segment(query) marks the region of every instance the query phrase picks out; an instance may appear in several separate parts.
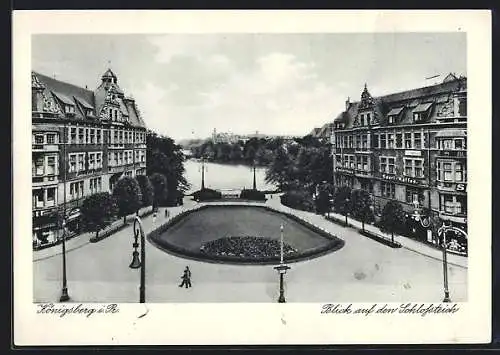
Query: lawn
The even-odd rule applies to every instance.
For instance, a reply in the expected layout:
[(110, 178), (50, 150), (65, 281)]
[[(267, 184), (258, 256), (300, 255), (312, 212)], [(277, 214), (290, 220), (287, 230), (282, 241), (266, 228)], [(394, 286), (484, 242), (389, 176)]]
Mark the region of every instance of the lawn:
[(200, 246), (206, 242), (224, 237), (235, 236), (256, 236), (276, 239), (280, 239), (280, 225), (284, 225), (284, 241), (300, 252), (323, 247), (331, 241), (298, 222), (282, 214), (264, 208), (244, 206), (211, 206), (187, 215), (161, 235), (159, 239), (175, 246), (195, 252), (199, 252)]

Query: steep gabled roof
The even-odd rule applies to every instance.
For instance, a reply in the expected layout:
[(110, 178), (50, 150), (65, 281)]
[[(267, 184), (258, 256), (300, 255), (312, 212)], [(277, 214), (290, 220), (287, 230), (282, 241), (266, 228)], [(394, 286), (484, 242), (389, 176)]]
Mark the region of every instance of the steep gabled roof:
[(64, 96), (73, 101), (73, 96), (84, 101), (93, 106), (94, 106), (94, 96), (92, 91), (84, 88), (55, 79), (37, 72), (33, 72), (41, 83), (45, 86), (47, 90), (64, 95)]

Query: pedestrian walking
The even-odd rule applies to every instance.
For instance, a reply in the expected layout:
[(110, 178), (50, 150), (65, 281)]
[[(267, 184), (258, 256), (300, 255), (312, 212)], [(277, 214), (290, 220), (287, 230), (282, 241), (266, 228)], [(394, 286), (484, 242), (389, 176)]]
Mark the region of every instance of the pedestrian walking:
[(185, 286), (185, 288), (192, 287), (191, 282), (191, 272), (188, 266), (187, 265), (181, 277), (182, 281), (182, 283), (178, 286), (181, 287)]

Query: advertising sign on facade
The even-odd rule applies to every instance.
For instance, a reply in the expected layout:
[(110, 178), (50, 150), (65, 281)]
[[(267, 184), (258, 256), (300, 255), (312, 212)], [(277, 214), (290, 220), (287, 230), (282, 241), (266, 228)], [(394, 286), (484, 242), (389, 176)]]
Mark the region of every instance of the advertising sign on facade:
[(420, 157), (421, 155), (421, 151), (413, 150), (405, 150), (405, 155), (407, 156), (411, 156)]

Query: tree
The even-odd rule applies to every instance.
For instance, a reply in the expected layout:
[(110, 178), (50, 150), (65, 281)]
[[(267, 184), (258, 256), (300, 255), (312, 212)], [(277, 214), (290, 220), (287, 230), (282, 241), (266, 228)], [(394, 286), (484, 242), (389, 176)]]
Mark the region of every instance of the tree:
[(113, 190), (113, 196), (115, 200), (118, 207), (118, 215), (124, 218), (124, 224), (126, 224), (126, 216), (133, 213), (136, 213), (142, 204), (142, 200), (141, 189), (136, 179), (131, 177), (125, 176), (118, 180)]
[(373, 212), (372, 208), (371, 197), (369, 193), (365, 190), (357, 190), (352, 190), (351, 197), (351, 201), (352, 211), (354, 218), (361, 220), (362, 224), (362, 229), (364, 232), (365, 223), (373, 219)]
[(141, 190), (142, 200), (142, 206), (145, 207), (149, 206), (153, 204), (154, 192), (153, 187), (148, 176), (144, 175), (137, 175), (136, 178)]
[(153, 187), (154, 194), (153, 203), (153, 209), (157, 209), (159, 205), (164, 203), (168, 198), (168, 182), (166, 177), (162, 174), (159, 173), (155, 173), (150, 176), (150, 180)]
[(114, 200), (108, 192), (101, 192), (89, 196), (84, 200), (80, 209), (82, 218), (82, 225), (83, 229), (89, 232), (95, 232), (95, 239), (97, 239), (99, 232), (107, 226), (111, 224), (118, 211)]
[(291, 168), (293, 163), (284, 148), (279, 147), (276, 152), (273, 161), (267, 169), (265, 178), (266, 182), (278, 185), (278, 188), (281, 190), (287, 189), (291, 178)]
[(337, 190), (334, 196), (334, 208), (337, 212), (345, 215), (346, 225), (348, 225), (347, 216), (351, 211), (351, 203), (350, 199), (351, 195), (351, 188), (347, 186), (340, 186)]
[(380, 223), (380, 230), (385, 233), (390, 233), (392, 243), (394, 243), (394, 233), (398, 231), (405, 222), (405, 214), (400, 203), (394, 200), (389, 200), (385, 205), (382, 212)]
[[(159, 173), (164, 175), (167, 179), (169, 195), (165, 203), (169, 205), (175, 204), (180, 196), (189, 188), (189, 184), (184, 176), (185, 169), (184, 166), (185, 157), (182, 151), (182, 147), (179, 145), (171, 138), (159, 135), (153, 132), (149, 131), (147, 137), (147, 175), (150, 176), (154, 173)], [(208, 152), (203, 151), (202, 154), (208, 153), (212, 156), (214, 152), (211, 151), (212, 141), (209, 141), (204, 144)]]
[(239, 143), (235, 143), (237, 144), (233, 144), (232, 147), (229, 157), (230, 161), (234, 162), (238, 162), (242, 160), (243, 156), (243, 152), (241, 147)]

